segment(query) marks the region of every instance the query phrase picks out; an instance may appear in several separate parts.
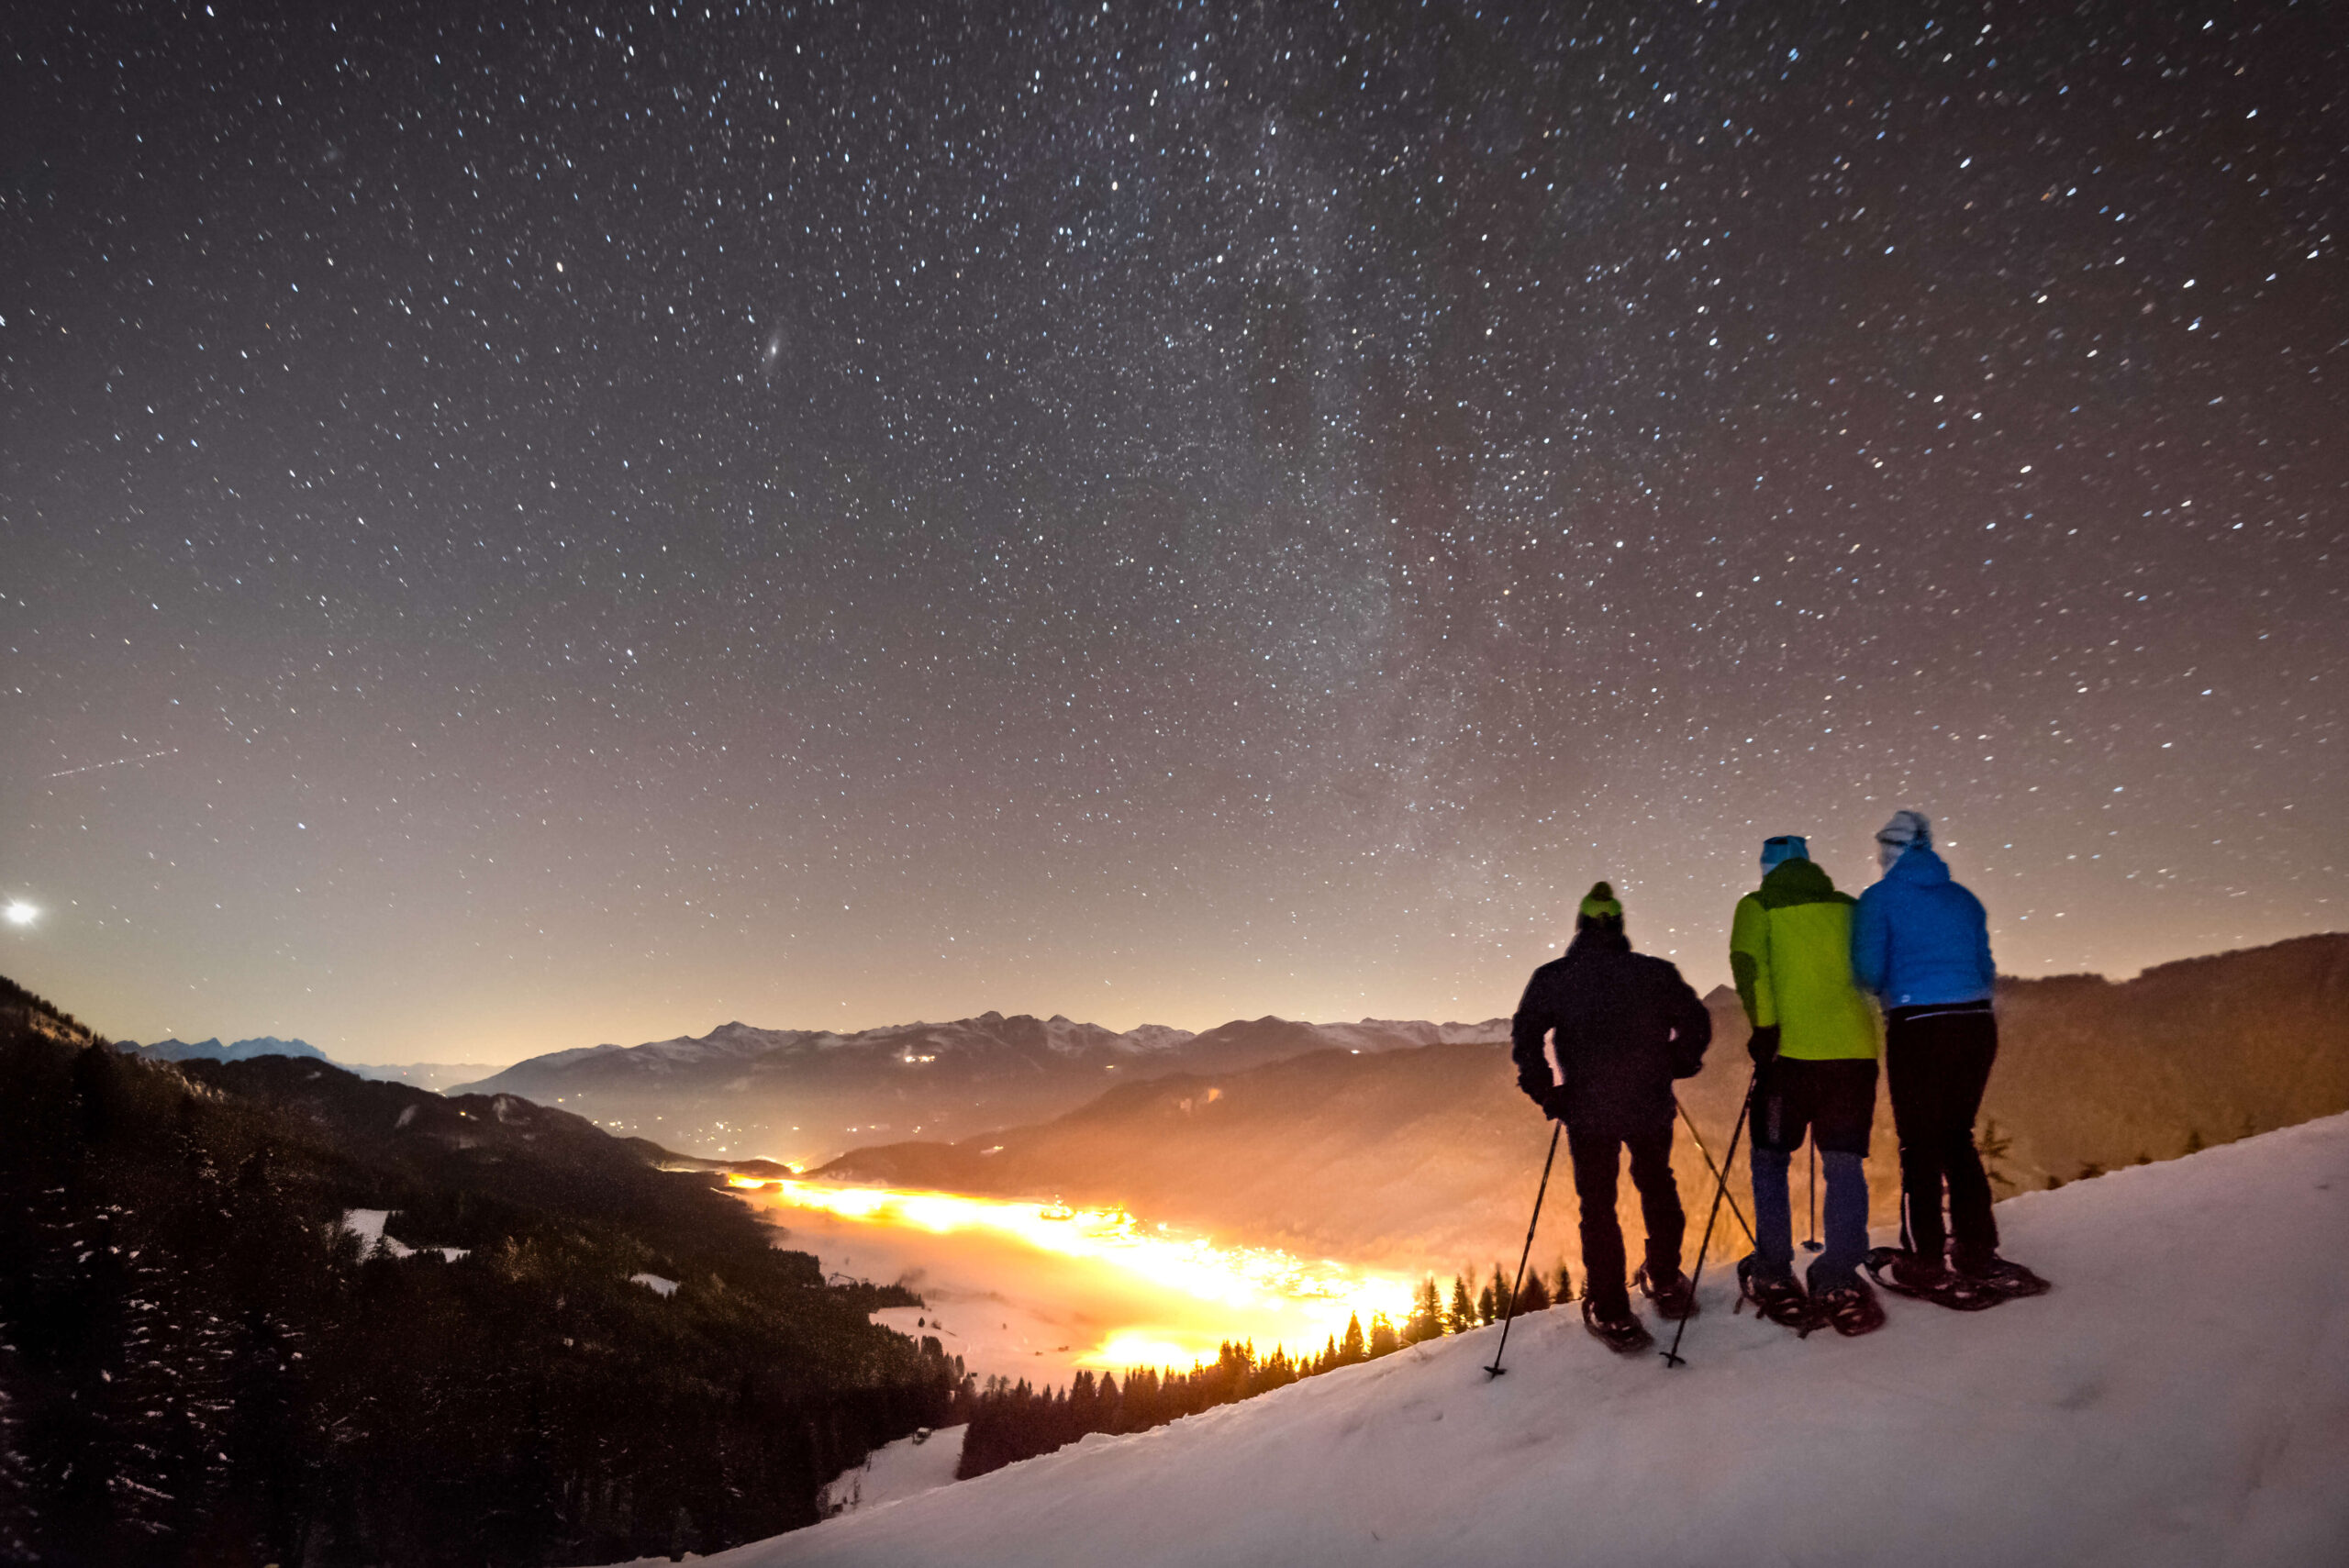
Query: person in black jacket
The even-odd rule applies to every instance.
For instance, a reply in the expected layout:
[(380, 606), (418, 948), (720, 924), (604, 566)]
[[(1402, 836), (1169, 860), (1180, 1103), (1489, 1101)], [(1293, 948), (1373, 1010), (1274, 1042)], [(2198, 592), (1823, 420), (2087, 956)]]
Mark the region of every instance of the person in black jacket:
[(1616, 1211), (1620, 1150), (1627, 1148), (1648, 1231), (1640, 1283), (1661, 1316), (1679, 1319), (1697, 1310), (1692, 1287), (1679, 1266), (1686, 1220), (1670, 1164), (1675, 1109), (1673, 1082), (1698, 1073), (1712, 1031), (1709, 1014), (1670, 962), (1633, 952), (1624, 931), (1622, 906), (1603, 881), (1580, 904), (1575, 937), (1564, 956), (1535, 971), (1511, 1024), (1520, 1087), (1565, 1129), (1577, 1197), (1586, 1288), (1583, 1315), (1591, 1331), (1618, 1350), (1637, 1350), (1650, 1339), (1631, 1310), (1625, 1277), (1625, 1247)]

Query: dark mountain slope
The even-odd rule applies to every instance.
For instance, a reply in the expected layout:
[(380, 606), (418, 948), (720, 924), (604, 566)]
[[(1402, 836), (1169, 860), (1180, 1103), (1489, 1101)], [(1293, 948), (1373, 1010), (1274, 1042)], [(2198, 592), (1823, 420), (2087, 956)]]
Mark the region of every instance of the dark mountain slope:
[[(579, 1118), (509, 1100), (453, 1101), (291, 1058), (177, 1066), (121, 1056), (10, 985), (0, 989), (0, 1558), (66, 1563), (554, 1563), (716, 1547), (812, 1521), (817, 1486), (875, 1444), (946, 1416), (957, 1375), (937, 1352), (867, 1322), (875, 1291), (826, 1289), (811, 1257), (787, 1251), (708, 1175), (658, 1171), (659, 1150), (607, 1138)], [(462, 1259), (362, 1257), (340, 1217), (351, 1207), (398, 1208), (391, 1230), (414, 1243), (470, 1247)], [(679, 1283), (667, 1296), (631, 1280), (638, 1273)]]

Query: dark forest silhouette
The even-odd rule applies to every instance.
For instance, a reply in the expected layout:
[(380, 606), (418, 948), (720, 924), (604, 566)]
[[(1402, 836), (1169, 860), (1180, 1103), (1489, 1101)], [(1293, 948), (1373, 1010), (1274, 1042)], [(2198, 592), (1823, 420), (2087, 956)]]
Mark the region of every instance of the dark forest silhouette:
[[(1057, 1450), (1089, 1434), (1141, 1431), (1332, 1371), (1381, 1358), (1420, 1341), (1489, 1325), (1506, 1313), (1511, 1287), (1507, 1271), (1497, 1262), (1481, 1287), (1472, 1290), (1467, 1274), (1454, 1276), (1448, 1297), (1431, 1274), (1421, 1281), (1413, 1311), (1398, 1325), (1375, 1313), (1367, 1330), (1354, 1314), (1342, 1335), (1332, 1335), (1319, 1353), (1292, 1357), (1280, 1346), (1260, 1358), (1252, 1341), (1224, 1342), (1214, 1362), (1196, 1362), (1188, 1372), (1135, 1367), (1123, 1379), (1080, 1371), (1064, 1390), (1032, 1386), (1025, 1380), (990, 1379), (965, 1401), (971, 1415), (956, 1478), (965, 1479)], [(1572, 1297), (1570, 1275), (1560, 1264), (1553, 1281), (1539, 1271), (1529, 1272), (1519, 1299), (1518, 1313), (1537, 1312)]]

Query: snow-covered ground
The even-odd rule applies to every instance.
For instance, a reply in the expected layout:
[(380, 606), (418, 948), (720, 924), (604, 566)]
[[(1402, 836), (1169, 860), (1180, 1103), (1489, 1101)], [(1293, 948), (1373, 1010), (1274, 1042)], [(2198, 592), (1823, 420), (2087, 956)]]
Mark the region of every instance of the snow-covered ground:
[(818, 1505), (830, 1518), (903, 1500), (952, 1482), (968, 1428), (960, 1425), (933, 1430), (928, 1429), (872, 1451), (864, 1464), (843, 1473), (821, 1490)]
[(739, 1568), (808, 1563), (890, 1565), (1177, 1564), (1927, 1564), (2300, 1565), (2349, 1560), (2349, 1117), (2331, 1118), (2175, 1161), (2015, 1198), (1999, 1208), (2008, 1251), (2056, 1280), (2054, 1293), (1972, 1316), (1891, 1298), (1889, 1325), (1872, 1338), (1807, 1340), (1731, 1312), (1726, 1271), (1711, 1268), (1681, 1370), (1599, 1349), (1568, 1308), (1520, 1322), (1509, 1338), (1508, 1376), (1486, 1379), (1496, 1329), (1444, 1340), (1145, 1434), (1093, 1438), (1058, 1453), (715, 1557)]

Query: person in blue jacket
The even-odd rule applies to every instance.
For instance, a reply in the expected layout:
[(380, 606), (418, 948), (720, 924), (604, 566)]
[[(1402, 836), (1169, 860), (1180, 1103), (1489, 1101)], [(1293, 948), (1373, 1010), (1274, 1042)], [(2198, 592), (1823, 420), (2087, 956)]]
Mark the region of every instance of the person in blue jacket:
[[(1852, 924), (1852, 973), (1860, 986), (1876, 996), (1886, 1014), (1886, 1071), (1898, 1142), (1902, 1186), (1902, 1255), (1892, 1262), (1893, 1280), (1924, 1295), (1963, 1296), (1972, 1285), (2013, 1294), (2045, 1286), (2028, 1270), (2000, 1258), (1991, 1188), (1974, 1140), (1974, 1125), (1998, 1046), (1993, 998), (1995, 973), (1983, 905), (1954, 878), (1933, 847), (1929, 818), (1904, 808), (1876, 836), (1883, 877), (1861, 896)], [(1949, 1207), (1946, 1229), (1943, 1213), (1944, 1185)]]

